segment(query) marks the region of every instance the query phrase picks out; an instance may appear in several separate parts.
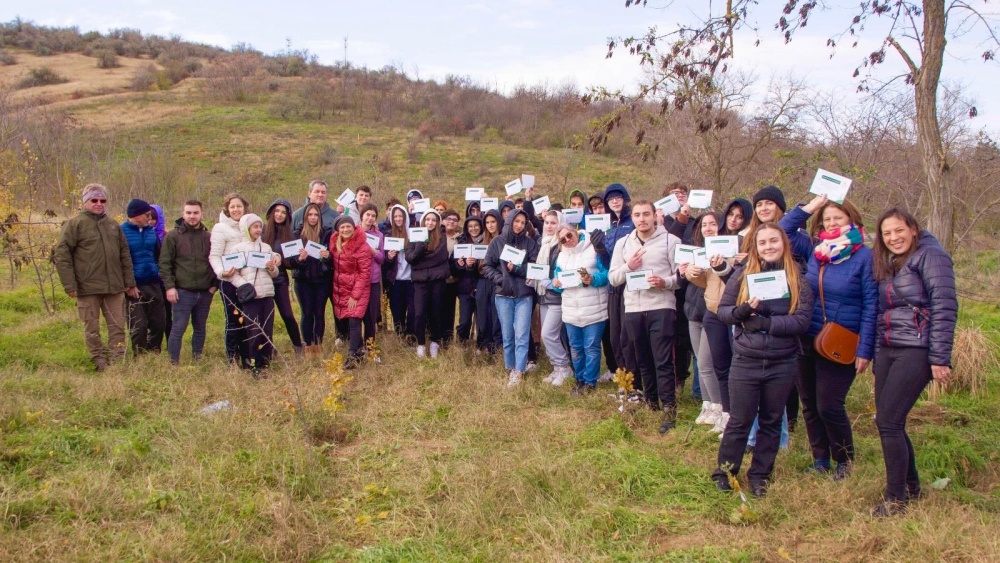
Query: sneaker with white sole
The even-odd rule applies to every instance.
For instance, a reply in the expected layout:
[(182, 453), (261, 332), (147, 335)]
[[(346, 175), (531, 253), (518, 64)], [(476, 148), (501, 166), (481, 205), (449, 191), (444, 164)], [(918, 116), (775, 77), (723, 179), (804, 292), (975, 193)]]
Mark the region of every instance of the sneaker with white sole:
[(557, 367), (554, 371), (544, 378), (542, 380), (543, 383), (550, 383), (550, 384), (555, 380), (559, 373), (559, 369)]
[(419, 358), (425, 358), (426, 356), (426, 347), (422, 345), (418, 345), (416, 349), (416, 356)]
[(717, 403), (710, 403), (705, 417), (704, 424), (708, 425), (713, 426), (718, 422), (722, 414), (722, 405)]
[(529, 361), (528, 363), (527, 361), (525, 372), (530, 372), (534, 371), (538, 369), (538, 364), (535, 362)]
[(435, 343), (436, 342), (431, 342), (430, 347), (430, 357), (433, 358), (437, 358), (439, 353), (440, 348), (439, 344)]
[(609, 382), (613, 380), (614, 374), (610, 370), (606, 370), (603, 374), (600, 375), (598, 379), (598, 383)]
[(695, 421), (696, 424), (705, 424), (706, 418), (708, 414), (711, 403), (708, 401), (703, 401), (701, 410)]
[(509, 374), (509, 379), (507, 385), (508, 388), (514, 388), (518, 386), (522, 382), (523, 378), (523, 373), (515, 369), (512, 369)]
[(709, 432), (720, 434), (720, 438), (725, 429), (730, 417), (729, 413), (722, 412), (719, 417), (715, 425)]

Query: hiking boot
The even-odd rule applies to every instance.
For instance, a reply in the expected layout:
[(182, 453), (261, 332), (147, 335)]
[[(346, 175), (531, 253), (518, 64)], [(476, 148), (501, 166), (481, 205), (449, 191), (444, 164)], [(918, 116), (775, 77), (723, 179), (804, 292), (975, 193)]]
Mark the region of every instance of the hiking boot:
[(676, 423), (676, 409), (672, 404), (663, 408), (663, 418), (660, 426), (658, 430), (661, 435), (664, 435), (674, 428)]
[(751, 494), (756, 498), (762, 498), (766, 496), (768, 486), (766, 481), (764, 482), (751, 482), (750, 485)]
[(805, 470), (805, 473), (810, 474), (814, 473), (821, 474), (828, 474), (831, 470), (831, 464), (830, 459), (818, 459), (814, 460), (811, 466)]
[(728, 475), (713, 475), (713, 478), (716, 484), (717, 489), (723, 491), (731, 491), (732, 487), (730, 483)]
[(839, 481), (847, 479), (850, 475), (852, 471), (851, 464), (850, 462), (837, 463), (838, 464), (832, 476), (832, 480)]
[(585, 383), (579, 380), (576, 385), (572, 391), (572, 395), (577, 396), (583, 396), (587, 395), (591, 393), (596, 389), (595, 385)]
[(903, 514), (906, 512), (907, 507), (905, 502), (897, 500), (884, 500), (871, 509), (871, 516), (877, 518), (886, 518)]

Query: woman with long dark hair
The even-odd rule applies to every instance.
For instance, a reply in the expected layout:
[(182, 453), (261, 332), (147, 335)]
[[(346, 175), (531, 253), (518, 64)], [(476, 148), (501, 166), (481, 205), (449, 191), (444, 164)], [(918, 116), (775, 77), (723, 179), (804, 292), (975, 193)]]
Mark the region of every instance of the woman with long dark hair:
[[(290, 299), (288, 269), (292, 259), (282, 259), (278, 267), (278, 273), (272, 280), (274, 287), (274, 301), (292, 343), (296, 356), (303, 356), (303, 350), (300, 329), (294, 315)], [(275, 252), (281, 255), (281, 244), (294, 240), (294, 236), (291, 224), (291, 217), (292, 211), (290, 201), (283, 199), (278, 199), (268, 207), (262, 239)]]
[(305, 207), (302, 226), (293, 233), (293, 237), (299, 239), (305, 244), (313, 242), (323, 246), (318, 258), (310, 255), (304, 248), (299, 251), (298, 257), (289, 261), (289, 265), (294, 268), (295, 291), (302, 311), (301, 331), (306, 354), (315, 357), (322, 357), (323, 353), (322, 345), (326, 327), (326, 305), (332, 290), (332, 273), (329, 246), (333, 231), (324, 227), (322, 221), (322, 208), (316, 204), (310, 204)]
[(560, 252), (560, 244), (557, 231), (563, 220), (560, 211), (549, 210), (542, 214), (543, 220), (542, 234), (538, 256), (538, 263), (548, 266), (549, 279), (533, 281), (539, 305), (541, 328), (541, 338), (554, 371), (542, 380), (555, 386), (559, 386), (574, 373), (570, 366), (570, 355), (563, 341), (564, 329), (561, 292), (552, 290), (557, 267), (557, 262)]
[(894, 208), (885, 212), (878, 220), (874, 254), (874, 273), (878, 283), (877, 347), (874, 361), (876, 417), (886, 469), (886, 488), (882, 501), (871, 510), (875, 517), (886, 517), (904, 512), (908, 504), (922, 496), (913, 447), (905, 429), (908, 414), (931, 379), (947, 386), (951, 378), (951, 359), (958, 305), (952, 259), (932, 234), (921, 229), (916, 219), (904, 210)]
[[(503, 346), (502, 331), (495, 304), (495, 292), (496, 288), (493, 282), (484, 276), (484, 261), (480, 260), (478, 265), (480, 276), (477, 282), (476, 301), (477, 345), (478, 349), (487, 353), (491, 357)], [(482, 244), (489, 245), (491, 241), (500, 235), (503, 223), (498, 210), (489, 210), (484, 215), (484, 232)]]
[[(457, 331), (459, 342), (464, 344), (470, 340), (476, 309), (476, 292), (478, 280), (480, 279), (479, 266), (480, 261), (471, 257), (453, 258), (451, 262), (452, 274), (456, 279), (459, 316)], [(458, 238), (455, 244), (468, 245), (474, 245), (483, 244), (484, 234), (483, 219), (475, 215), (469, 215), (464, 221), (462, 234)]]
[[(388, 297), (395, 330), (398, 335), (408, 337), (415, 335), (414, 326), (415, 317), (414, 306), (414, 294), (412, 278), (412, 269), (403, 251), (390, 250), (386, 252), (385, 269), (385, 281), (389, 286)], [(387, 237), (402, 239), (405, 248), (409, 240), (408, 232), (409, 222), (409, 215), (407, 209), (398, 204), (391, 207), (389, 213), (390, 224)]]
[(435, 211), (427, 211), (421, 218), (421, 226), (427, 229), (428, 237), (427, 241), (410, 241), (406, 246), (405, 257), (412, 267), (415, 318), (414, 327), (417, 343), (417, 357), (426, 357), (426, 335), (429, 327), (430, 339), (430, 357), (437, 358), (445, 330), (444, 319), (445, 280), (450, 276), (449, 253), (440, 215)]
[[(747, 476), (752, 494), (758, 497), (765, 496), (777, 454), (786, 399), (795, 382), (797, 370), (797, 356), (801, 348), (800, 336), (808, 330), (813, 308), (813, 296), (792, 255), (788, 238), (776, 223), (762, 223), (750, 236), (754, 245), (746, 261), (731, 277), (719, 305), (718, 316), (724, 323), (734, 326), (734, 356), (730, 371), (731, 413), (718, 454), (718, 465), (712, 476), (721, 490), (730, 490), (729, 479), (738, 475), (752, 425), (756, 416), (759, 421), (756, 446)], [(750, 294), (748, 276), (771, 272), (783, 274), (787, 282), (784, 297), (765, 300)]]

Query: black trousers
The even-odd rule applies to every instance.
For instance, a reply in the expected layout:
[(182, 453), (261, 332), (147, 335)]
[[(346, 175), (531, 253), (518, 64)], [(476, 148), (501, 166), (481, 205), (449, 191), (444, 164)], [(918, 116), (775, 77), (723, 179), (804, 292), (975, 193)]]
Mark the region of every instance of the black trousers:
[(332, 287), (330, 280), (316, 281), (295, 280), (295, 290), (301, 309), (302, 316), (301, 321), (301, 337), (305, 345), (322, 344), (325, 331), (326, 321), (325, 313), (327, 301), (329, 300)]
[(678, 386), (683, 386), (684, 382), (690, 377), (690, 369), (693, 353), (692, 345), (689, 332), (688, 320), (686, 316), (683, 312), (683, 308), (680, 299), (678, 299), (678, 308), (674, 328), (675, 337), (673, 341), (673, 362)]
[(442, 339), (444, 343), (449, 343), (454, 337), (456, 314), (458, 291), (458, 283), (446, 283), (444, 287), (443, 302), (440, 306), (442, 311)]
[(389, 288), (389, 295), (390, 309), (393, 320), (395, 332), (402, 336), (407, 336), (414, 335), (414, 322), (415, 318), (414, 303), (414, 289), (412, 280), (395, 280)]
[(242, 350), (241, 343), (246, 340), (246, 333), (244, 325), (239, 320), (243, 315), (237, 302), (235, 285), (225, 281), (221, 285), (220, 295), (225, 313), (225, 346), (227, 361), (231, 363), (249, 364), (249, 358), (245, 358), (241, 355)]
[(719, 382), (723, 411), (729, 413), (731, 408), (729, 385), (730, 366), (733, 358), (730, 333), (731, 327), (722, 323), (716, 314), (706, 310), (703, 320), (705, 334), (709, 340), (710, 351), (716, 376)]
[(351, 317), (347, 318), (337, 319), (343, 322), (347, 325), (349, 348), (349, 356), (356, 357), (363, 355), (365, 351), (363, 336), (363, 326), (364, 322), (363, 318), (358, 318)]
[(738, 474), (754, 419), (758, 417), (759, 425), (751, 466), (747, 473), (748, 479), (752, 484), (763, 484), (770, 478), (779, 447), (782, 420), (789, 391), (794, 386), (797, 369), (797, 359), (791, 358), (778, 361), (746, 358), (736, 354), (730, 368), (731, 416), (724, 433), (717, 458), (718, 463), (714, 475)]
[(423, 346), (426, 342), (427, 332), (430, 331), (430, 341), (440, 344), (443, 338), (445, 322), (443, 304), (445, 298), (446, 284), (444, 280), (435, 280), (422, 282), (413, 282), (413, 297), (415, 317), (414, 324), (414, 329), (418, 346)]
[(845, 405), (847, 395), (856, 375), (855, 363), (845, 365), (829, 361), (816, 353), (813, 347), (813, 338), (803, 338), (803, 354), (799, 359), (799, 371), (796, 383), (802, 406), (802, 412), (814, 459), (833, 459), (839, 464), (854, 460), (854, 447), (851, 423)]
[(269, 365), (272, 352), (271, 342), (273, 333), (274, 309), (274, 301), (272, 297), (265, 297), (255, 299), (243, 304), (241, 308), (244, 312), (247, 338), (241, 344), (242, 350), (241, 354), (244, 359), (243, 367), (247, 367), (247, 362), (252, 360), (255, 369), (266, 369)]
[(282, 319), (292, 344), (297, 348), (302, 346), (301, 334), (299, 326), (295, 318), (291, 303), (289, 288), (288, 283), (274, 283), (275, 294), (274, 299), (275, 305)]
[(477, 281), (476, 302), (477, 348), (483, 349), (492, 354), (501, 349), (503, 341), (501, 325), (495, 308), (495, 287), (493, 283), (485, 278)]
[(381, 309), (381, 282), (371, 284), (368, 306), (366, 314), (363, 320), (363, 336), (365, 343), (375, 338), (378, 320)]
[(893, 348), (881, 347), (877, 351), (873, 366), (875, 381), (876, 422), (880, 437), (886, 471), (885, 500), (904, 501), (908, 493), (912, 496), (919, 494), (920, 484), (913, 447), (905, 429), (906, 419), (926, 386), (933, 378), (927, 348)]
[(642, 387), (646, 400), (652, 405), (666, 409), (676, 408), (676, 385), (672, 353), (676, 312), (671, 309), (659, 309), (652, 311), (625, 313), (624, 318), (625, 331), (628, 337), (633, 343), (637, 365), (637, 370), (641, 375)]
[(133, 353), (152, 352), (160, 353), (166, 328), (165, 303), (161, 283), (139, 285), (138, 289), (140, 293), (139, 299), (127, 298), (128, 308), (128, 324), (130, 331)]
[[(633, 373), (634, 377), (634, 388), (641, 389), (641, 377), (638, 370), (636, 358), (636, 352), (631, 340), (627, 336), (624, 324), (625, 309), (624, 298), (626, 286), (613, 287), (613, 291), (609, 295), (608, 309), (609, 317), (605, 327), (602, 344), (606, 344), (605, 359), (609, 370), (613, 373), (619, 368), (623, 368)], [(612, 349), (612, 359), (608, 358), (607, 345)]]
[(463, 343), (468, 341), (471, 336), (476, 308), (476, 298), (471, 294), (458, 294), (457, 298), (458, 304), (458, 315), (459, 317), (457, 329), (458, 340)]

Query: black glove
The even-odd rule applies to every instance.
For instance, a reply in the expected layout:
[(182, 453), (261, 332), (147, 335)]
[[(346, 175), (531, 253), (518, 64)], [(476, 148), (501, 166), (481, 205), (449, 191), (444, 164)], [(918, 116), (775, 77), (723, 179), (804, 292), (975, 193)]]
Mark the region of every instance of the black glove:
[(763, 317), (755, 315), (746, 320), (742, 323), (744, 330), (754, 332), (769, 331), (771, 322), (771, 319), (767, 317)]
[(590, 234), (590, 240), (595, 249), (599, 248), (604, 249), (605, 232), (599, 229), (594, 229)]
[(734, 309), (733, 315), (734, 319), (739, 322), (743, 322), (750, 318), (754, 311), (754, 310), (747, 301)]

